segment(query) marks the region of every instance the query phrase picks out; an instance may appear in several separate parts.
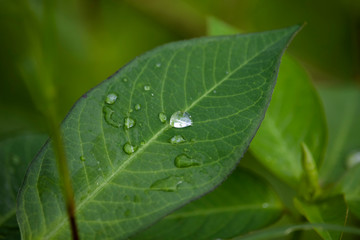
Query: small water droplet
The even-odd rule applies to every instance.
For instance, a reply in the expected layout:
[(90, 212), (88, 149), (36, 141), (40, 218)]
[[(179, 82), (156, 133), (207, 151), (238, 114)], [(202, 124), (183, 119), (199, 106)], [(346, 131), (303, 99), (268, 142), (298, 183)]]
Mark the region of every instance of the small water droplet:
[(127, 82), (128, 80), (128, 78), (124, 77), (122, 80), (123, 82)]
[(116, 102), (118, 96), (114, 93), (111, 93), (107, 95), (105, 102), (110, 105), (115, 103), (115, 100)]
[(179, 135), (176, 135), (174, 136), (168, 141), (172, 144), (177, 144), (181, 143), (186, 142), (186, 141), (183, 136)]
[(99, 182), (96, 182), (97, 187), (99, 184)]
[(123, 147), (124, 152), (129, 155), (133, 153), (137, 150), (137, 147), (130, 144), (131, 143), (126, 143)]
[(154, 95), (154, 93), (151, 93), (152, 98)]
[(167, 117), (165, 113), (161, 112), (160, 114), (159, 112), (158, 118), (159, 116), (159, 120), (163, 123), (165, 123), (167, 119)]
[(141, 109), (141, 105), (140, 104), (136, 104), (134, 107), (136, 111), (137, 109), (137, 111)]
[(227, 75), (230, 73), (227, 71), (224, 73)]
[(216, 90), (214, 90), (213, 93), (216, 93)]
[(133, 127), (134, 127), (135, 123), (135, 120), (129, 117), (126, 117), (124, 120), (124, 124), (125, 128), (129, 129)]
[(130, 107), (129, 113), (132, 113), (133, 111), (132, 107), (131, 109)]
[(97, 161), (98, 166), (100, 163), (100, 161)]
[(174, 161), (175, 166), (179, 168), (185, 168), (190, 167), (197, 166), (201, 165), (201, 161), (197, 160), (198, 159), (193, 159), (188, 156), (184, 154), (181, 154), (177, 156)]
[(131, 214), (131, 212), (128, 208), (125, 212), (124, 210), (124, 215), (125, 217), (129, 217)]
[(349, 168), (351, 168), (360, 163), (360, 152), (352, 152), (352, 154), (351, 152), (347, 158), (347, 161), (346, 161), (348, 169)]
[(188, 148), (184, 148), (185, 153), (186, 152), (189, 152), (190, 150)]
[(140, 145), (143, 145), (141, 146), (145, 145), (145, 141), (141, 141)]
[(155, 181), (150, 187), (150, 190), (158, 191), (173, 192), (177, 190), (179, 184), (180, 185), (184, 181), (183, 177), (177, 176), (171, 176), (169, 177)]
[(121, 126), (121, 124), (113, 120), (112, 118), (114, 111), (110, 108), (106, 106), (104, 106), (103, 110), (105, 121), (110, 125), (117, 128)]
[(101, 171), (103, 169), (99, 168), (98, 167), (98, 171)]
[(192, 121), (191, 116), (186, 112), (178, 111), (174, 113), (173, 113), (170, 119), (170, 125), (175, 128), (184, 128), (192, 125)]
[(84, 156), (82, 156), (84, 155), (80, 156), (80, 160), (84, 162), (86, 160)]
[(262, 206), (262, 208), (268, 208), (269, 206), (269, 204), (267, 203), (263, 203)]
[(145, 85), (144, 88), (145, 91), (148, 91), (152, 88), (148, 85)]
[(156, 67), (158, 68), (161, 67), (161, 63), (156, 63)]

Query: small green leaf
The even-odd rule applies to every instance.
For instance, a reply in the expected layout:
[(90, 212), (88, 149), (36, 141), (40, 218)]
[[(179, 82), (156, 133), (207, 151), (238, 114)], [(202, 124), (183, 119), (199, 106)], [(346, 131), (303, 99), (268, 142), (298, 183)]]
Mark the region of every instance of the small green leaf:
[[(271, 97), (281, 56), (285, 48), (295, 33), (299, 30), (299, 25), (284, 29), (254, 34), (203, 38), (169, 44), (155, 49), (137, 58), (101, 84), (83, 96), (76, 104), (62, 124), (63, 135), (76, 201), (76, 215), (81, 239), (123, 239), (148, 226), (181, 206), (213, 189), (222, 182), (236, 165), (246, 149), (260, 124)], [(28, 172), (18, 198), (18, 220), (22, 235), (26, 239), (66, 239), (70, 237), (69, 228), (51, 143), (48, 143), (33, 162)], [(159, 112), (169, 116), (179, 111), (190, 114), (185, 117), (191, 119), (191, 126), (187, 124), (174, 128), (167, 123), (159, 121)], [(189, 158), (201, 161), (201, 165), (183, 168), (176, 167), (174, 159), (185, 152)], [(191, 140), (180, 144), (170, 144), (169, 139), (178, 134)], [(114, 103), (110, 105), (105, 102), (108, 93), (115, 93), (118, 97)], [(135, 121), (131, 128), (120, 127), (129, 116)], [(131, 111), (135, 103), (143, 106), (137, 111)], [(109, 108), (113, 114), (104, 114), (103, 107)], [(129, 151), (124, 153), (124, 144)], [(85, 161), (80, 161), (80, 156), (84, 157)]]
[[(294, 203), (297, 208), (307, 219), (311, 223), (322, 223), (340, 225), (344, 225), (346, 221), (346, 215), (347, 208), (343, 196), (334, 197), (314, 203), (310, 203), (296, 199)], [(335, 232), (329, 231), (319, 228), (315, 228), (315, 229), (323, 239), (328, 240), (336, 240), (340, 238), (341, 232)]]
[(278, 198), (272, 189), (258, 176), (239, 168), (219, 187), (213, 192), (195, 201), (176, 211), (145, 231), (137, 235), (134, 239), (160, 239), (164, 240), (169, 239), (173, 240), (180, 239), (208, 239), (229, 238), (261, 228), (277, 220), (283, 211), (282, 206)]
[(281, 65), (277, 84), (269, 107), (264, 120), (259, 130), (251, 144), (250, 149), (257, 159), (261, 162), (276, 175), (295, 188), (300, 181), (302, 173), (301, 159), (302, 155), (301, 143), (304, 142), (308, 147), (315, 161), (319, 165), (323, 157), (327, 137), (325, 118), (320, 100), (312, 84), (303, 68), (295, 61), (288, 56), (284, 56)]
[(46, 138), (44, 135), (36, 134), (29, 134), (16, 135), (16, 137), (5, 139), (0, 142), (0, 164), (1, 162), (0, 174), (0, 239), (4, 238), (7, 239), (20, 239), (20, 233), (16, 219), (16, 198), (28, 165), (40, 148), (45, 142)]
[(346, 165), (347, 160), (353, 153), (360, 152), (360, 126), (359, 122), (360, 116), (360, 90), (354, 86), (355, 87), (344, 87), (328, 88), (319, 86), (320, 95), (324, 103), (327, 119), (329, 131), (329, 142), (324, 163), (320, 170), (320, 179), (323, 184), (328, 184), (336, 182), (345, 172), (347, 167)]

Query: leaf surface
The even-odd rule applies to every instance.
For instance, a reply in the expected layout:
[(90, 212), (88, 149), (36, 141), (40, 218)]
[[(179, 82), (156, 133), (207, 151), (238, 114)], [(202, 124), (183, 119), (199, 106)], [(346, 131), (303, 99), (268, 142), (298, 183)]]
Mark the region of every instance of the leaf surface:
[(266, 182), (258, 176), (238, 167), (223, 184), (214, 191), (207, 195), (191, 203), (176, 211), (137, 236), (133, 239), (170, 239), (174, 240), (181, 239), (225, 239), (240, 235), (263, 227), (277, 220), (281, 215), (283, 208), (276, 194)]
[(46, 139), (46, 135), (28, 133), (5, 139), (0, 142), (0, 164), (1, 162), (0, 174), (0, 239), (20, 239), (20, 233), (18, 225), (16, 221), (16, 198), (27, 168), (29, 163), (35, 156)]
[[(315, 203), (309, 203), (295, 198), (295, 205), (298, 209), (307, 219), (311, 223), (317, 223), (332, 224), (340, 226), (344, 226), (346, 221), (346, 215), (347, 207), (345, 202), (343, 196), (337, 196)], [(340, 239), (341, 233), (342, 232), (330, 231), (326, 229), (318, 228), (314, 228), (322, 238), (326, 240), (331, 240)]]
[[(137, 58), (101, 84), (83, 96), (76, 104), (62, 124), (63, 135), (77, 203), (76, 215), (81, 239), (124, 239), (154, 222), (179, 207), (211, 190), (223, 181), (236, 165), (248, 146), (262, 120), (273, 90), (281, 55), (294, 34), (298, 31), (299, 25), (289, 28), (254, 34), (203, 38), (169, 44), (155, 49)], [(18, 198), (18, 219), (22, 236), (26, 239), (69, 239), (69, 229), (52, 149), (50, 142), (32, 163)], [(185, 128), (172, 128), (168, 123), (170, 116), (177, 111), (186, 111), (192, 116), (193, 126)], [(114, 103), (108, 105), (110, 93), (115, 93), (118, 97)], [(168, 143), (175, 136), (186, 140), (177, 144)], [(176, 157), (181, 157), (182, 164), (177, 164)], [(164, 123), (164, 114), (168, 120)]]
[(299, 182), (302, 174), (301, 158), (302, 154), (301, 149), (301, 142), (305, 142), (312, 154), (316, 163), (319, 165), (323, 157), (327, 135), (324, 115), (320, 100), (311, 82), (303, 68), (295, 61), (295, 60), (285, 55), (281, 64), (277, 85), (274, 91), (273, 97), (263, 122), (251, 144), (250, 149), (257, 159), (269, 169), (277, 176), (295, 188)]

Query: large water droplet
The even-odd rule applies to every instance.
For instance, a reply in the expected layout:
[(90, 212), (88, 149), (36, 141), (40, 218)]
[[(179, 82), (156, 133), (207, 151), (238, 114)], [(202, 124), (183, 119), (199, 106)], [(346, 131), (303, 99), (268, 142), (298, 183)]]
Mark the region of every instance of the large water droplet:
[(348, 157), (346, 163), (347, 163), (347, 167), (350, 168), (351, 168), (360, 163), (360, 152), (352, 152)]
[(159, 116), (159, 120), (163, 123), (165, 123), (167, 119), (167, 115), (166, 117), (165, 113), (161, 112), (160, 114), (159, 112), (158, 118)]
[(137, 109), (137, 111), (141, 109), (141, 105), (140, 104), (136, 104), (134, 107), (136, 111)]
[(110, 104), (114, 104), (117, 99), (118, 96), (114, 93), (109, 93), (111, 94), (108, 94), (105, 100), (106, 103), (112, 105)]
[(118, 122), (117, 122), (112, 119), (112, 116), (114, 112), (112, 109), (106, 106), (105, 105), (103, 109), (105, 121), (109, 124), (114, 127), (118, 127), (117, 128), (121, 126), (122, 125)]
[(197, 160), (198, 159), (193, 159), (184, 154), (181, 154), (177, 156), (174, 161), (175, 166), (179, 168), (185, 168), (190, 167), (197, 166), (201, 165), (201, 161)]
[(136, 151), (137, 149), (137, 147), (130, 144), (131, 143), (126, 143), (123, 147), (124, 152), (130, 155)]
[(168, 178), (161, 179), (153, 183), (150, 187), (151, 190), (158, 191), (173, 192), (177, 190), (179, 184), (180, 185), (184, 181), (183, 177), (177, 176), (169, 176), (171, 177), (166, 177)]
[(191, 116), (186, 112), (178, 111), (174, 113), (173, 113), (170, 119), (170, 125), (175, 128), (184, 128), (192, 125), (192, 121)]
[(80, 160), (84, 162), (86, 160), (84, 156), (82, 156), (84, 155), (80, 156)]
[(181, 143), (186, 142), (186, 141), (183, 136), (179, 135), (176, 135), (174, 136), (168, 141), (172, 144), (177, 144)]
[(145, 85), (144, 88), (145, 91), (148, 91), (152, 88), (148, 85)]
[(133, 127), (135, 124), (135, 120), (129, 117), (126, 117), (124, 120), (124, 124), (125, 128), (129, 129)]

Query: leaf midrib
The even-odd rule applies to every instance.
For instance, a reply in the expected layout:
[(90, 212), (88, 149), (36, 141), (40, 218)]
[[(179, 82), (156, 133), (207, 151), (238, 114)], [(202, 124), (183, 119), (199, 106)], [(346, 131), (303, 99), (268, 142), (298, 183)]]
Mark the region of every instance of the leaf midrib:
[[(77, 205), (76, 212), (80, 211), (85, 204), (89, 201), (95, 197), (96, 197), (99, 192), (116, 176), (117, 176), (120, 171), (129, 165), (132, 161), (134, 159), (148, 147), (155, 140), (165, 131), (172, 127), (168, 124), (162, 128), (141, 148), (130, 156), (116, 171), (111, 174), (106, 178), (104, 180), (98, 187), (81, 202)], [(281, 36), (277, 40), (266, 46), (252, 57), (248, 59), (228, 74), (211, 88), (202, 95), (197, 99), (189, 106), (183, 111), (187, 112), (192, 108), (209, 94), (216, 88), (228, 79), (233, 74), (239, 70), (251, 61), (280, 41), (288, 33), (286, 32)], [(63, 215), (62, 219), (56, 226), (47, 236), (44, 236), (44, 239), (49, 239), (57, 233), (64, 225), (67, 219), (66, 215)]]

